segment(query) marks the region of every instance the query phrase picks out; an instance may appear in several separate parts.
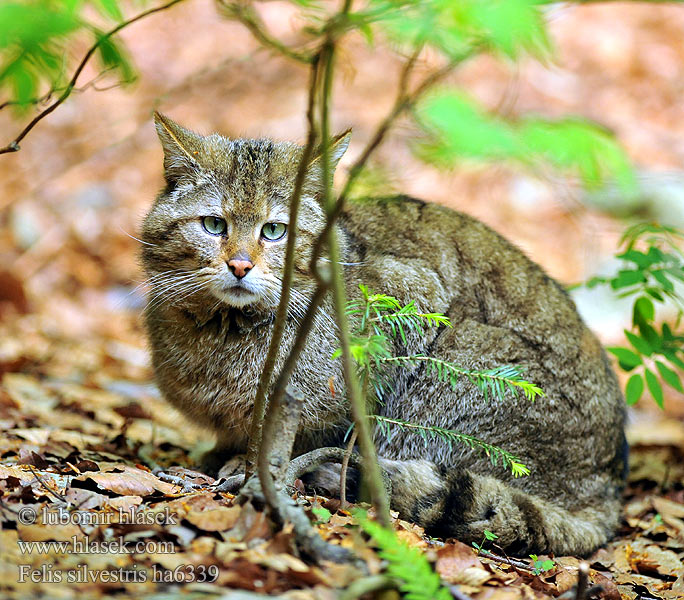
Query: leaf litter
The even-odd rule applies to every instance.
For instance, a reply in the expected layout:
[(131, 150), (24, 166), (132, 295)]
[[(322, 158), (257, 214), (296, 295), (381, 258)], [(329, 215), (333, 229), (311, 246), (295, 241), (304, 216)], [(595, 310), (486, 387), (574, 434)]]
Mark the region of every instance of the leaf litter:
[[(229, 589), (293, 598), (336, 598), (340, 591), (364, 574), (357, 566), (326, 564), (315, 566), (297, 554), (290, 527), (275, 533), (265, 515), (250, 504), (238, 505), (233, 495), (212, 491), (213, 479), (195, 470), (198, 458), (208, 446), (200, 432), (188, 427), (177, 428), (179, 418), (149, 385), (150, 368), (139, 369), (133, 378), (124, 358), (107, 351), (121, 341), (103, 335), (82, 368), (75, 367), (70, 378), (63, 377), (64, 361), (74, 341), (60, 338), (35, 326), (22, 361), (20, 344), (15, 344), (13, 356), (0, 362), (5, 369), (0, 390), (0, 418), (5, 434), (0, 440), (0, 509), (1, 535), (0, 588), (7, 599), (33, 595), (138, 598), (160, 593), (181, 594), (200, 593), (202, 598), (220, 597)], [(590, 584), (603, 586), (598, 598), (635, 600), (641, 598), (672, 600), (684, 597), (684, 428), (680, 421), (661, 416), (659, 423), (637, 423), (630, 428), (631, 466), (621, 527), (615, 539), (588, 559)], [(507, 558), (492, 541), (484, 543), (484, 553), (457, 541), (428, 538), (420, 527), (393, 516), (393, 525), (400, 540), (425, 552), (445, 584), (476, 600), (552, 598), (571, 592), (577, 580), (580, 557)], [(356, 550), (370, 574), (382, 573), (383, 563), (359, 531), (350, 512), (340, 509), (338, 500), (309, 496), (293, 489), (300, 502), (311, 508), (310, 517), (324, 540)], [(30, 353), (40, 335), (60, 360), (31, 363)], [(16, 338), (16, 329), (30, 326), (17, 320), (0, 324), (4, 334)], [(29, 552), (20, 542), (64, 542), (72, 546), (34, 546)], [(534, 569), (536, 564), (553, 565), (545, 570)], [(102, 573), (118, 573), (107, 582)], [(166, 476), (155, 475), (161, 466)]]

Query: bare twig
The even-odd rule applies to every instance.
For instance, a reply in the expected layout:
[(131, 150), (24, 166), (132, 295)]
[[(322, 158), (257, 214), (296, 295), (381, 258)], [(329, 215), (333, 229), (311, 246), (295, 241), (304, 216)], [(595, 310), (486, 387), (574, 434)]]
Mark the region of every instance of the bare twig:
[[(345, 284), (340, 264), (341, 260), (336, 228), (332, 224), (336, 218), (333, 213), (335, 205), (331, 187), (332, 181), (329, 140), (329, 118), (330, 96), (333, 78), (335, 41), (329, 36), (324, 44), (321, 60), (324, 65), (321, 105), (321, 122), (323, 185), (323, 198), (328, 229), (327, 240), (332, 291), (342, 353), (342, 367), (351, 408), (363, 460), (363, 475), (368, 486), (372, 503), (376, 509), (378, 521), (385, 527), (390, 526), (389, 502), (377, 458), (377, 454), (366, 414), (365, 399), (360, 388), (351, 352), (349, 326), (346, 311), (346, 297)], [(347, 1), (345, 8), (351, 3)]]
[(243, 496), (257, 496), (261, 493), (274, 521), (279, 524), (292, 523), (298, 547), (309, 557), (318, 562), (325, 560), (337, 562), (348, 562), (354, 557), (347, 549), (325, 542), (311, 524), (303, 508), (283, 491), (284, 484), (291, 467), (289, 460), (300, 421), (303, 397), (289, 386), (283, 395), (271, 399), (263, 427), (262, 441), (257, 464), (259, 479), (252, 478), (243, 489)]
[(449, 590), (453, 598), (457, 600), (473, 600), (470, 596), (461, 591), (458, 586), (452, 585), (454, 586), (449, 586)]
[(244, 484), (246, 479), (244, 474), (240, 473), (240, 474), (233, 475), (221, 481), (214, 486), (214, 491), (219, 492), (225, 492), (233, 494), (237, 492)]
[(30, 471), (35, 478), (39, 483), (42, 488), (50, 494), (62, 502), (67, 504), (67, 499), (50, 488), (45, 482), (39, 474), (32, 465), (27, 465)]
[(343, 188), (330, 214), (332, 218), (326, 223), (326, 227), (315, 244), (313, 250), (313, 255), (318, 256), (321, 251), (320, 247), (326, 239), (325, 235), (335, 222), (342, 210), (357, 179), (363, 170), (370, 157), (383, 141), (397, 118), (405, 111), (413, 107), (420, 98), (433, 86), (441, 80), (475, 52), (474, 48), (458, 58), (452, 60), (448, 64), (426, 76), (423, 80), (411, 93), (408, 89), (410, 76), (417, 61), (421, 48), (417, 48), (404, 65), (400, 74), (397, 94), (393, 106), (378, 126), (360, 155), (349, 169), (348, 175)]
[(268, 33), (257, 12), (248, 4), (236, 2), (227, 2), (224, 0), (219, 0), (218, 3), (223, 9), (224, 16), (230, 19), (236, 20), (243, 24), (262, 45), (275, 51), (287, 57), (302, 63), (311, 63), (316, 59), (315, 55), (297, 51), (290, 48)]
[(589, 565), (586, 561), (579, 562), (578, 571), (578, 581), (576, 593), (575, 600), (585, 600), (586, 595), (589, 572)]
[(132, 18), (121, 23), (108, 32), (101, 36), (95, 44), (90, 47), (80, 62), (66, 87), (59, 97), (50, 105), (33, 119), (11, 142), (4, 147), (0, 148), (0, 154), (16, 152), (20, 150), (19, 144), (34, 127), (43, 119), (51, 113), (69, 97), (76, 85), (78, 79), (85, 67), (87, 63), (102, 43), (130, 25), (150, 15), (167, 9), (184, 0), (171, 0), (165, 4), (145, 11)]
[(314, 116), (314, 105), (318, 76), (318, 59), (312, 62), (309, 87), (307, 114), (308, 129), (307, 140), (300, 161), (290, 204), (289, 227), (282, 281), (281, 296), (273, 326), (273, 330), (266, 357), (259, 381), (253, 409), (246, 463), (246, 478), (250, 478), (255, 465), (261, 439), (261, 430), (265, 409), (267, 392), (273, 376), (273, 371), (280, 347), (286, 323), (294, 269), (297, 229), (297, 221), (303, 185), (312, 155), (316, 137), (316, 130)]
[(357, 439), (357, 433), (355, 430), (351, 436), (347, 445), (341, 465), (340, 480), (340, 508), (345, 509), (347, 506), (346, 492), (347, 474), (350, 458)]
[(278, 485), (282, 488), (288, 469), (296, 434), (299, 426), (304, 397), (301, 393), (288, 385), (284, 394), (274, 401), (264, 420), (262, 442), (257, 464), (259, 476), (267, 503), (272, 504), (276, 503), (274, 496)]
[(480, 549), (479, 552), (480, 555), (493, 561), (501, 563), (510, 565), (517, 569), (525, 571), (529, 573), (534, 573), (534, 569), (527, 564), (521, 561), (498, 555), (484, 549)]

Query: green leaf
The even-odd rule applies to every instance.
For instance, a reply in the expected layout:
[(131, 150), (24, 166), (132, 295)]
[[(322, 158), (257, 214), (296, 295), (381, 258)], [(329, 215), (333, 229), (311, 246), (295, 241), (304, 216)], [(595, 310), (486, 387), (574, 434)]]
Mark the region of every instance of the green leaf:
[(662, 379), (672, 387), (678, 391), (684, 393), (684, 389), (680, 380), (678, 374), (661, 361), (655, 361), (656, 366), (660, 375)]
[(614, 355), (616, 356), (620, 364), (621, 368), (628, 371), (641, 364), (642, 364), (642, 360), (640, 356), (627, 348), (617, 347), (607, 347), (606, 349)]
[(634, 348), (640, 353), (644, 355), (649, 356), (653, 353), (653, 350), (646, 340), (626, 330), (624, 330), (625, 335)]
[(438, 439), (445, 442), (450, 448), (454, 442), (461, 443), (473, 449), (479, 450), (489, 457), (495, 466), (500, 458), (502, 467), (510, 469), (512, 475), (516, 478), (530, 475), (530, 470), (515, 456), (501, 448), (490, 444), (472, 436), (452, 430), (431, 426), (416, 424), (400, 419), (377, 415), (369, 415), (378, 425), (389, 440), (393, 427), (420, 435), (427, 444), (431, 440)]
[(675, 351), (671, 351), (665, 350), (663, 354), (672, 364), (680, 368), (680, 369), (684, 369), (684, 360), (678, 357)]
[(640, 296), (635, 302), (633, 309), (633, 324), (637, 325), (640, 321), (645, 323), (653, 321), (655, 314), (655, 310), (653, 302), (648, 298), (644, 296)]
[(663, 345), (662, 338), (655, 329), (651, 326), (645, 323), (641, 322), (637, 324), (637, 327), (641, 337), (647, 342), (654, 352), (658, 352), (662, 349)]
[(652, 371), (647, 368), (645, 371), (645, 377), (647, 386), (651, 394), (655, 401), (661, 409), (664, 408), (664, 398), (662, 388), (658, 379), (656, 375)]
[(31, 66), (25, 62), (17, 63), (11, 74), (13, 79), (14, 93), (14, 99), (21, 104), (28, 105), (37, 95), (38, 80), (35, 74), (31, 69)]
[(634, 262), (637, 266), (641, 270), (648, 268), (654, 262), (654, 257), (652, 256), (636, 250), (631, 249), (621, 254), (616, 255), (616, 258), (622, 259), (627, 261)]
[(671, 292), (674, 291), (674, 285), (667, 277), (664, 270), (657, 270), (652, 272), (653, 277), (660, 283), (664, 290)]
[(123, 21), (123, 15), (120, 9), (116, 0), (96, 0), (95, 4), (98, 10), (103, 16), (107, 16), (116, 21)]
[(586, 187), (596, 187), (606, 178), (614, 178), (623, 191), (632, 191), (635, 186), (633, 174), (629, 161), (624, 152), (607, 131), (596, 125), (579, 119), (566, 118), (558, 121), (551, 121), (539, 119), (527, 119), (520, 128), (520, 135), (530, 154), (543, 157), (561, 170), (574, 170), (578, 171)]
[(332, 513), (327, 509), (321, 506), (315, 505), (310, 508), (312, 512), (316, 517), (318, 523), (326, 523), (331, 519)]
[(498, 538), (498, 536), (492, 532), (490, 531), (485, 529), (484, 532), (484, 536), (487, 540), (492, 541)]
[(642, 271), (636, 270), (622, 270), (618, 272), (618, 276), (611, 280), (611, 287), (615, 290), (641, 283), (646, 281), (646, 277)]
[(425, 555), (419, 550), (411, 547), (397, 537), (396, 533), (369, 519), (363, 511), (358, 510), (353, 513), (362, 529), (367, 533), (378, 547), (380, 557), (387, 562), (387, 574), (400, 581), (399, 589), (407, 600), (452, 600), (451, 593), (443, 586), (439, 576), (433, 570)]
[(462, 94), (451, 91), (434, 94), (420, 103), (418, 110), (422, 124), (435, 138), (435, 142), (424, 144), (419, 151), (425, 159), (438, 165), (449, 166), (457, 160), (465, 158), (484, 160), (504, 159), (515, 157), (523, 159), (525, 150), (515, 134), (506, 124), (486, 115), (476, 103)]
[(99, 42), (98, 49), (99, 55), (102, 63), (105, 68), (111, 68), (118, 69), (124, 82), (129, 82), (135, 80), (135, 72), (123, 50), (112, 38), (108, 38), (103, 32), (96, 32), (96, 38)]
[(625, 391), (625, 397), (627, 405), (634, 405), (640, 399), (644, 389), (644, 383), (641, 375), (637, 374), (633, 374), (628, 380)]

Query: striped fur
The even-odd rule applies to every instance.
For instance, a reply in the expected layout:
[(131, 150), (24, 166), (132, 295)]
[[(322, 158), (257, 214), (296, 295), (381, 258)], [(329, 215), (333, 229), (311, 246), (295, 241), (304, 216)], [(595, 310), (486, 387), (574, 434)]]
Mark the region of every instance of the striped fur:
[[(412, 198), (394, 197), (351, 202), (338, 223), (349, 297), (357, 296), (359, 282), (406, 302), (414, 300), (420, 310), (445, 312), (455, 326), (410, 336), (406, 344), (397, 343), (396, 352), (428, 354), (473, 369), (514, 363), (527, 366), (527, 376), (547, 393), (534, 403), (510, 396), (501, 402), (485, 401), (474, 386), (464, 379), (454, 389), (425, 374), (421, 365), (393, 373), (394, 386), (379, 412), (398, 418), (471, 434), (517, 453), (533, 472), (528, 478), (513, 479), (475, 451), (435, 441), (428, 445), (412, 434), (399, 432), (390, 440), (376, 439), (382, 463), (393, 481), (392, 506), (433, 534), (480, 542), (485, 529), (495, 532), (508, 551), (587, 554), (610, 538), (618, 523), (626, 456), (623, 403), (616, 377), (597, 339), (583, 324), (569, 296), (543, 270), (491, 229), (469, 216)], [(251, 408), (268, 344), (279, 294), (286, 242), (266, 243), (257, 236), (261, 225), (275, 219), (285, 223), (301, 146), (264, 140), (230, 140), (219, 135), (199, 136), (158, 115), (156, 121), (165, 156), (166, 185), (144, 221), (142, 261), (150, 278), (150, 301), (145, 315), (158, 385), (166, 398), (195, 422), (218, 434), (217, 450), (211, 456), (214, 468), (245, 451)], [(305, 396), (302, 423), (296, 445), (299, 453), (324, 445), (340, 444), (349, 422), (339, 361), (329, 360), (338, 342), (329, 298), (322, 307), (292, 379)], [(307, 268), (313, 242), (325, 222), (320, 202), (321, 160), (315, 157), (310, 166), (297, 225), (299, 232), (293, 296), (277, 367), (282, 364), (314, 287)], [(244, 279), (251, 295), (230, 296), (221, 291), (233, 282), (225, 263), (238, 252), (249, 256), (255, 267)], [(228, 236), (209, 236), (201, 227), (201, 216), (220, 216), (228, 222)], [(312, 475), (314, 482), (335, 491), (333, 466)], [(346, 148), (349, 136), (339, 136), (332, 147), (335, 165)]]

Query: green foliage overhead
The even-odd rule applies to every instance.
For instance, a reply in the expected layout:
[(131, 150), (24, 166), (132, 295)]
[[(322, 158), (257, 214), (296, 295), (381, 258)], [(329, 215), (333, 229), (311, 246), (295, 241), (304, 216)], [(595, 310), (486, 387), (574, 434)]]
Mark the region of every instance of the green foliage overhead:
[(467, 159), (479, 161), (510, 161), (529, 166), (541, 163), (551, 164), (560, 170), (577, 173), (587, 187), (595, 187), (606, 179), (614, 179), (625, 189), (633, 188), (633, 175), (628, 159), (609, 133), (595, 124), (576, 119), (567, 119), (554, 121), (529, 117), (516, 121), (510, 121), (486, 113), (479, 105), (462, 93), (451, 90), (444, 90), (426, 98), (416, 110), (419, 122), (428, 135), (428, 140), (419, 145), (418, 152), (428, 162), (447, 167)]
[(434, 47), (450, 58), (458, 58), (475, 49), (492, 51), (513, 59), (518, 58), (521, 52), (526, 51), (539, 56), (545, 55), (550, 49), (543, 16), (536, 0), (462, 0), (458, 2), (451, 0), (370, 0), (368, 15), (377, 21), (382, 28), (394, 40), (404, 44), (417, 45), (425, 44)]
[[(617, 359), (619, 367), (626, 372), (636, 371), (628, 378), (625, 390), (626, 403), (631, 404), (637, 403), (646, 388), (661, 409), (664, 403), (663, 382), (679, 392), (684, 392), (681, 377), (684, 366), (684, 335), (678, 333), (684, 311), (684, 298), (681, 294), (680, 286), (684, 281), (684, 253), (680, 248), (684, 234), (673, 227), (650, 223), (640, 223), (627, 229), (620, 240), (621, 251), (615, 256), (622, 261), (622, 266), (615, 275), (608, 277), (595, 277), (587, 282), (586, 286), (607, 285), (620, 297), (630, 297), (634, 299), (632, 310), (632, 329), (623, 331), (630, 347), (619, 346), (607, 348)], [(672, 305), (675, 310), (675, 319), (658, 324), (656, 317), (656, 305)]]
[[(65, 91), (73, 67), (72, 46), (78, 39), (89, 38), (92, 45), (99, 41), (98, 52), (102, 68), (106, 70), (119, 70), (121, 78), (125, 81), (133, 80), (134, 72), (124, 51), (114, 39), (104, 39), (104, 33), (100, 27), (102, 23), (122, 20), (122, 13), (117, 0), (18, 0), (0, 3), (0, 101), (10, 101), (18, 113), (23, 112), (29, 105), (37, 103), (43, 95)], [(94, 7), (99, 16), (97, 23), (92, 17), (87, 17), (90, 7)]]
[(419, 550), (411, 547), (397, 537), (394, 531), (385, 528), (376, 522), (369, 520), (366, 514), (358, 509), (354, 514), (364, 532), (368, 534), (377, 547), (380, 557), (387, 562), (386, 571), (388, 575), (399, 582), (399, 588), (406, 600), (451, 600), (452, 596), (448, 589), (442, 585), (439, 575), (435, 573), (425, 555)]

